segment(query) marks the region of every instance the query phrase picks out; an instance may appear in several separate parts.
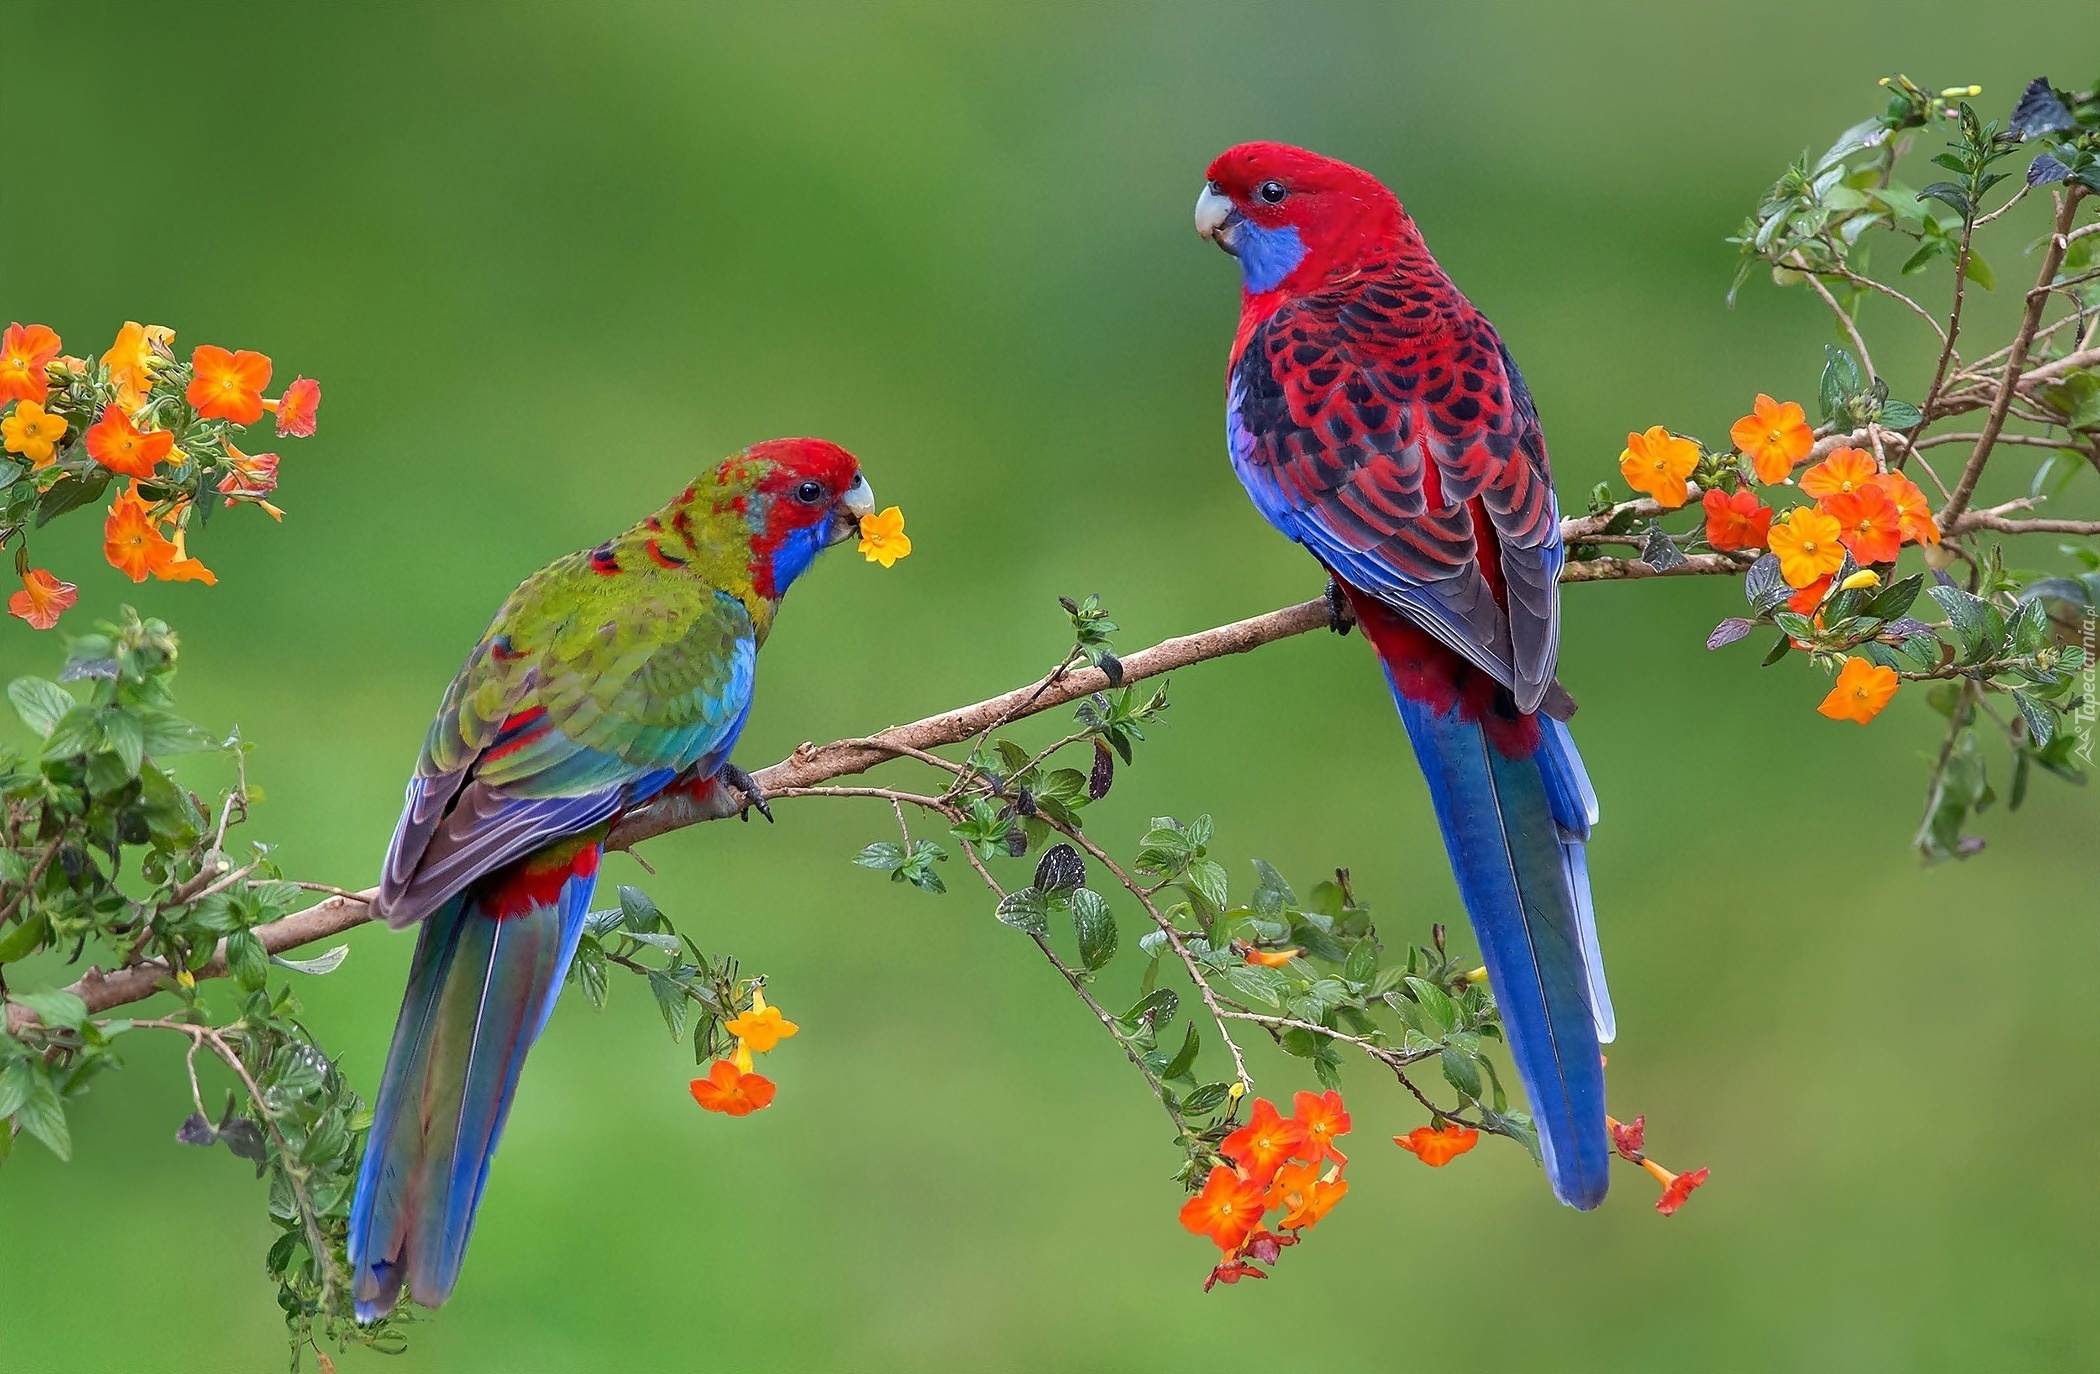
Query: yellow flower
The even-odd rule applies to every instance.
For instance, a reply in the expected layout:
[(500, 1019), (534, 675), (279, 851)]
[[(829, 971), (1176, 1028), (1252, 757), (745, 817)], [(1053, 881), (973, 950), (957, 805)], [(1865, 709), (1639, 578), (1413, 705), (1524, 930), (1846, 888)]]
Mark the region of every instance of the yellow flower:
[(755, 991), (753, 1007), (726, 1023), (725, 1029), (740, 1040), (741, 1045), (754, 1052), (765, 1053), (776, 1047), (779, 1041), (794, 1036), (799, 1030), (798, 1024), (785, 1020), (778, 1008), (766, 1005), (762, 989)]
[(1840, 590), (1857, 590), (1878, 587), (1880, 580), (1879, 576), (1871, 570), (1862, 569), (1847, 577), (1840, 585)]
[(127, 321), (111, 347), (101, 358), (117, 388), (116, 403), (125, 414), (132, 414), (143, 404), (153, 382), (153, 372), (164, 360), (155, 350), (156, 343), (165, 351), (175, 335), (173, 329), (156, 325), (143, 326), (135, 322)]
[(1674, 509), (1685, 504), (1689, 497), (1687, 479), (1696, 468), (1699, 458), (1699, 447), (1694, 441), (1671, 435), (1664, 427), (1655, 426), (1640, 434), (1630, 433), (1620, 460), (1621, 474), (1632, 489), (1652, 495), (1665, 509)]
[(66, 434), (67, 422), (63, 417), (49, 413), (37, 402), (27, 399), (18, 401), (13, 412), (0, 422), (0, 436), (7, 451), (25, 456), (33, 469), (45, 467), (54, 462), (54, 446)]
[(1782, 575), (1788, 586), (1805, 589), (1822, 577), (1834, 573), (1843, 562), (1845, 550), (1840, 540), (1841, 528), (1836, 519), (1817, 508), (1804, 506), (1790, 510), (1786, 522), (1773, 524), (1768, 535), (1768, 548), (1780, 561)]
[(886, 569), (911, 552), (911, 541), (904, 533), (904, 519), (900, 508), (893, 506), (881, 512), (861, 517), (858, 550), (871, 562), (880, 562)]

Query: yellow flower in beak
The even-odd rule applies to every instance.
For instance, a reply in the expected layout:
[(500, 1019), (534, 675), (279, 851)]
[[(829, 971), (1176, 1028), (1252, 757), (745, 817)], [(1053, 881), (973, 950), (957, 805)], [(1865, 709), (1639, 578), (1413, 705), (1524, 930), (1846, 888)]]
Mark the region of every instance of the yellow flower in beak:
[(899, 507), (893, 506), (878, 513), (872, 513), (861, 517), (858, 549), (869, 562), (878, 562), (887, 569), (911, 553), (911, 542), (904, 532), (904, 518)]

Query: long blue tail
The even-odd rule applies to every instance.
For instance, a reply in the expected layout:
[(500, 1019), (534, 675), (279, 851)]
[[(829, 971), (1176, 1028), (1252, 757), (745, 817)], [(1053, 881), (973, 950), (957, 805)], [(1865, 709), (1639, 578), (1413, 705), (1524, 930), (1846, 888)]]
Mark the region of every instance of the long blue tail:
[(601, 851), (594, 836), (558, 844), (484, 879), (433, 911), (423, 922), (406, 992), (378, 1095), (349, 1223), (348, 1247), (357, 1317), (370, 1322), (393, 1307), (404, 1285), (415, 1302), (429, 1308), (443, 1303), (457, 1279), (477, 1208), (526, 1055), (551, 1013), (582, 931)]
[(1481, 948), (1509, 1047), (1530, 1104), (1545, 1170), (1558, 1199), (1582, 1211), (1596, 1207), (1605, 1197), (1612, 1149), (1607, 1132), (1600, 1042), (1611, 1040), (1615, 1027), (1597, 943), (1584, 850), (1598, 806), (1567, 727), (1545, 715), (1536, 716), (1538, 744), (1530, 752), (1504, 753), (1512, 738), (1528, 738), (1520, 719), (1497, 723), (1509, 728), (1487, 730), (1463, 703), (1439, 712), (1433, 704), (1408, 699), (1396, 681), (1394, 695), (1424, 771), (1462, 896)]

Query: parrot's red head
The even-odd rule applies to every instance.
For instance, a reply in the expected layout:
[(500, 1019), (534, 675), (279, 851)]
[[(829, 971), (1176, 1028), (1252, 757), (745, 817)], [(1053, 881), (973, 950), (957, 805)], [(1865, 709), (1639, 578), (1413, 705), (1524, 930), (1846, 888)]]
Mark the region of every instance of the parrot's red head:
[(835, 443), (815, 438), (784, 438), (754, 444), (721, 466), (716, 479), (728, 503), (746, 522), (752, 549), (750, 572), (757, 594), (776, 600), (824, 547), (856, 537), (861, 517), (874, 511), (873, 493), (854, 455)]
[(1230, 148), (1211, 163), (1195, 210), (1196, 230), (1239, 259), (1247, 292), (1256, 296), (1281, 289), (1293, 293), (1310, 290), (1400, 249), (1414, 229), (1396, 197), (1372, 175), (1351, 165), (1286, 144), (1253, 141)]

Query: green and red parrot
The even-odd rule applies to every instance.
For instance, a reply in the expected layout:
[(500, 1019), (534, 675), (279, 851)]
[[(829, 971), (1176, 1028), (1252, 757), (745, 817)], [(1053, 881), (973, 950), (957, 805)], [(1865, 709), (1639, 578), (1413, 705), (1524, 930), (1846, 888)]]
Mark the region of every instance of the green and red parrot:
[(1195, 210), (1198, 231), (1238, 258), (1243, 302), (1227, 370), (1227, 440), (1232, 466), (1262, 514), (1327, 569), (1338, 629), (1345, 603), (1377, 652), (1421, 765), (1537, 1129), (1544, 1169), (1559, 1199), (1584, 1210), (1604, 1199), (1610, 1157), (1600, 1045), (1614, 1034), (1592, 907), (1584, 848), (1599, 814), (1595, 795), (1565, 723), (1574, 706), (1555, 678), (1559, 633), (1558, 577), (1565, 557), (1545, 443), (1531, 393), (1493, 326), (1446, 276), (1394, 194), (1366, 171), (1286, 144), (1244, 143), (1212, 162)]
[(369, 1322), (392, 1308), (404, 1287), (417, 1303), (435, 1307), (451, 1293), (525, 1056), (547, 1021), (578, 945), (607, 833), (623, 814), (652, 801), (727, 815), (757, 793), (728, 760), (751, 707), (756, 658), (787, 590), (825, 547), (852, 537), (874, 501), (855, 457), (832, 442), (785, 438), (751, 446), (696, 481), (662, 510), (598, 547), (560, 559), (522, 583), (500, 610), (445, 693), (414, 773), (384, 868), (375, 910), (394, 928), (422, 924), (353, 1202), (348, 1241), (357, 1316)]

